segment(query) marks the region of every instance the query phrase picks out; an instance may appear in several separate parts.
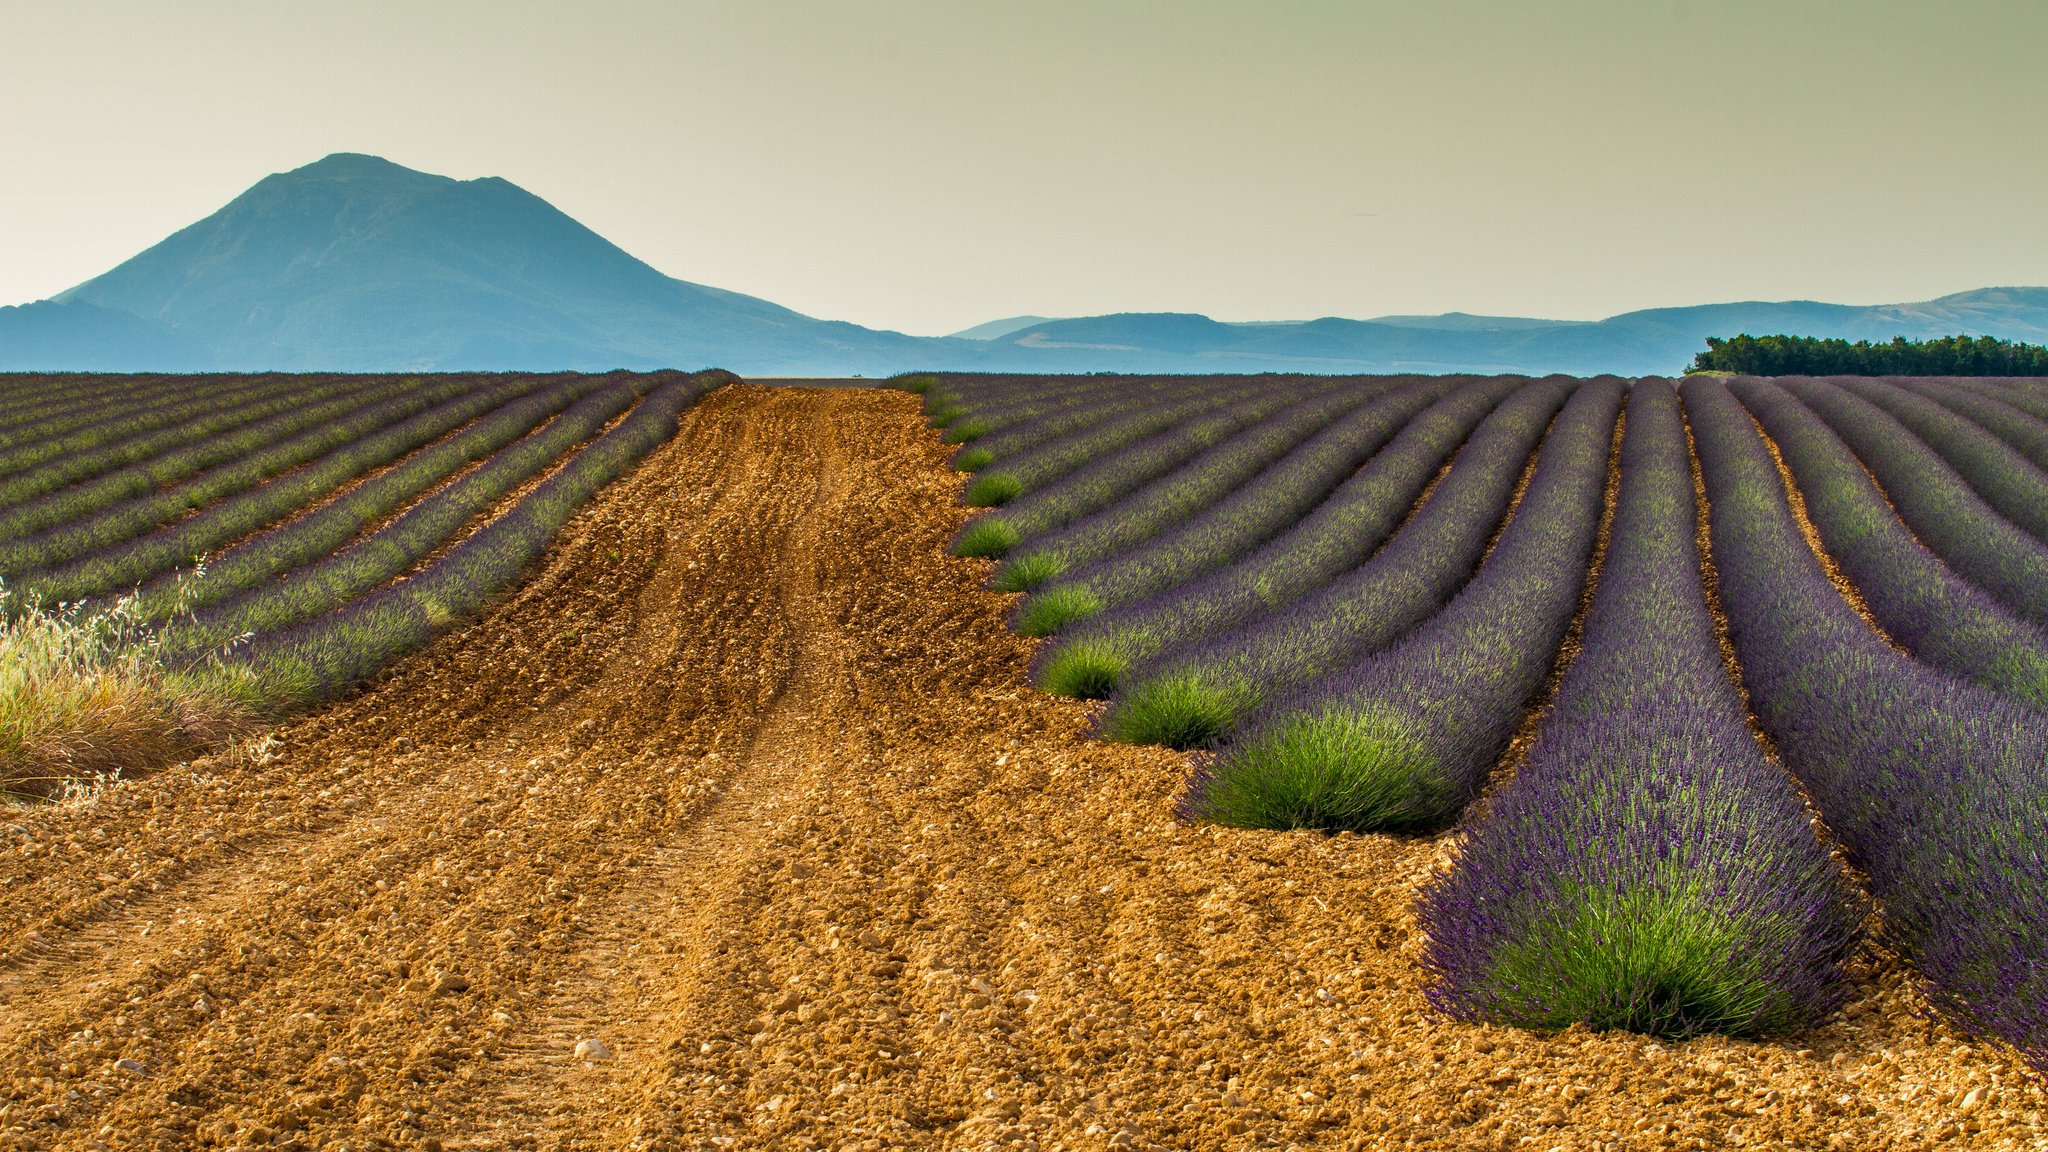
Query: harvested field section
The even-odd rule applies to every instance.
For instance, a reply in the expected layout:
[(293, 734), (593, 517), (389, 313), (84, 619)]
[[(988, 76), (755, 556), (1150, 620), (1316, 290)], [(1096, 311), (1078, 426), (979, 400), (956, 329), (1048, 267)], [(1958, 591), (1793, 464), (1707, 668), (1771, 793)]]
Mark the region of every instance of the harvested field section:
[(279, 731), (276, 742), (120, 786), (94, 801), (9, 814), (0, 867), (0, 1148), (702, 1148), (1688, 1148), (1733, 1146), (2023, 1148), (2040, 1138), (2041, 1093), (1995, 1054), (1913, 1014), (1904, 978), (1885, 961), (1863, 961), (1847, 1013), (1792, 1045), (1706, 1039), (1662, 1047), (1625, 1034), (1533, 1034), (1432, 1020), (1415, 960), (1414, 889), (1444, 856), (1445, 841), (1183, 828), (1167, 816), (1186, 776), (1180, 755), (1084, 740), (1089, 706), (1035, 694), (1023, 676), (1032, 643), (1004, 630), (1008, 599), (979, 589), (991, 565), (947, 556), (962, 481), (905, 394), (729, 386), (689, 410), (678, 436), (569, 523), (541, 572), (478, 624), (399, 664), (366, 693)]

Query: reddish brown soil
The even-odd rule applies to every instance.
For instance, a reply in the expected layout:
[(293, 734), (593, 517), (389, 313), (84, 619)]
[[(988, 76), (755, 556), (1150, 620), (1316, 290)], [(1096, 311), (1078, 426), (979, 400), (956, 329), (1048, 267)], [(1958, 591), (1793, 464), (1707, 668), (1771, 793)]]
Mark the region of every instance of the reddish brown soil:
[(731, 387), (692, 411), (678, 440), (598, 499), (519, 597), (354, 699), (245, 750), (0, 821), (0, 1148), (1152, 1148), (2039, 1148), (2042, 1096), (2003, 1055), (1919, 1017), (1901, 973), (1874, 959), (1845, 1018), (1786, 1042), (1654, 1044), (1630, 1035), (1538, 1035), (1435, 1021), (1423, 997), (1409, 902), (1448, 842), (1188, 829), (1167, 816), (1185, 769), (1177, 755), (1083, 741), (1084, 707), (1034, 694), (1022, 680), (1028, 646), (1003, 630), (1005, 599), (978, 589), (986, 566), (945, 556), (959, 479), (903, 394)]

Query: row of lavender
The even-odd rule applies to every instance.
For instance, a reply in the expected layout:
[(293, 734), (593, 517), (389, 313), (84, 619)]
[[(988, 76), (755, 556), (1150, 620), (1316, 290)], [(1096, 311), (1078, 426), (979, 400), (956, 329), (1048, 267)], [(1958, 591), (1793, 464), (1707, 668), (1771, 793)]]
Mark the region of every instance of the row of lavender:
[[(2048, 632), (2048, 394), (2006, 381), (1795, 380), (1688, 384), (1707, 501), (1695, 501), (1684, 420), (1669, 383), (1519, 379), (1187, 380), (933, 377), (921, 382), (929, 413), (964, 445), (955, 463), (1003, 482), (969, 485), (969, 503), (1002, 503), (963, 529), (956, 551), (1003, 557), (992, 586), (1029, 593), (1015, 616), (1021, 632), (1048, 636), (1033, 671), (1049, 691), (1110, 698), (1096, 725), (1107, 738), (1207, 749), (1182, 810), (1191, 817), (1252, 826), (1374, 830), (1431, 829), (1454, 824), (1505, 766), (1517, 732), (1541, 737), (1466, 833), (1459, 864), (1425, 898), (1440, 1004), (1455, 1013), (1552, 1027), (1578, 1020), (1665, 1032), (1788, 1030), (1831, 1006), (1862, 906), (1812, 831), (1794, 775), (1868, 878), (1893, 942), (1918, 963), (1936, 1002), (1954, 1018), (2048, 1061), (2048, 929), (2038, 884), (2048, 817)], [(1723, 662), (1693, 531), (1710, 522), (1740, 668)], [(1744, 724), (1742, 676), (1786, 763), (1770, 762)], [(1972, 822), (1930, 818), (1985, 788), (1997, 793)], [(1612, 509), (1611, 542), (1596, 547), (1602, 506)]]
[(2021, 700), (1940, 670), (1887, 643), (1846, 601), (1801, 532), (1786, 486), (1751, 415), (1723, 385), (1709, 381), (1688, 385), (1688, 398), (1713, 521), (1713, 543), (1723, 602), (1753, 708), (1880, 903), (1886, 932), (1924, 977), (1935, 1006), (1970, 1028), (2005, 1039), (2039, 1066), (2048, 1066), (2048, 849), (2048, 715)]
[(1863, 910), (1841, 870), (1816, 838), (1793, 781), (1767, 759), (1745, 723), (1745, 706), (1724, 662), (1704, 590), (1695, 497), (1684, 426), (1674, 391), (1662, 381), (1637, 384), (1630, 397), (1614, 518), (1581, 642), (1526, 764), (1502, 786), (1468, 832), (1456, 866), (1427, 889), (1420, 913), (1430, 942), (1426, 963), (1441, 976), (1432, 996), (1454, 1015), (1554, 1028), (1581, 1021), (1664, 1033), (1781, 1031), (1815, 1018), (1835, 1004)]
[[(52, 378), (41, 392), (30, 377), (0, 377), (0, 391), (22, 401), (0, 425), (0, 571), (16, 604), (111, 603), (155, 630), (155, 647), (176, 667), (217, 669), (265, 711), (288, 711), (341, 692), (514, 586), (564, 522), (600, 488), (674, 434), (681, 413), (729, 374), (645, 374)], [(401, 624), (393, 608), (406, 603), (417, 609)]]

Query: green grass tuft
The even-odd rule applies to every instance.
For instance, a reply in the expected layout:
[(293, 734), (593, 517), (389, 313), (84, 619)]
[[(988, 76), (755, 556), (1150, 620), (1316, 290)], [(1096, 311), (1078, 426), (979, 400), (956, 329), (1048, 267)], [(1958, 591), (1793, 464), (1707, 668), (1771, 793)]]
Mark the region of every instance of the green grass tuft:
[(1102, 610), (1102, 601), (1092, 590), (1080, 585), (1067, 585), (1050, 589), (1032, 597), (1018, 614), (1017, 630), (1023, 635), (1038, 637), (1051, 635), (1075, 620), (1084, 619)]
[(936, 428), (944, 428), (957, 419), (967, 413), (968, 409), (958, 403), (945, 403), (932, 409), (928, 416), (929, 423)]
[(926, 374), (909, 374), (893, 378), (890, 383), (898, 389), (916, 394), (924, 394), (938, 382), (936, 377)]
[(956, 453), (952, 459), (951, 464), (954, 469), (964, 472), (974, 472), (984, 467), (995, 459), (995, 453), (985, 447), (969, 446)]
[(976, 507), (993, 507), (1008, 503), (1024, 492), (1024, 483), (1014, 475), (1004, 472), (990, 472), (978, 475), (967, 487), (962, 497), (963, 504)]
[(1675, 1039), (1706, 1032), (1752, 1037), (1783, 1032), (1799, 1024), (1801, 1009), (1788, 998), (1780, 974), (1754, 960), (1762, 954), (1748, 935), (1755, 925), (1738, 926), (1714, 906), (1714, 897), (1695, 882), (1691, 893), (1587, 889), (1554, 905), (1559, 917), (1506, 946), (1495, 958), (1492, 981), (1523, 993), (1496, 1005), (1508, 1014), (1502, 1022), (1539, 1030), (1560, 1030), (1581, 1022), (1596, 1029), (1622, 1029)]
[(942, 441), (949, 444), (959, 444), (977, 439), (987, 434), (992, 428), (985, 419), (970, 417), (953, 421), (947, 427)]
[(1131, 689), (1104, 718), (1103, 735), (1114, 741), (1136, 744), (1156, 744), (1183, 750), (1209, 746), (1224, 736), (1247, 701), (1242, 692), (1193, 672), (1178, 672), (1154, 678)]
[(1056, 552), (1042, 551), (1031, 551), (1009, 558), (1003, 566), (990, 580), (989, 587), (997, 591), (1014, 592), (1026, 592), (1062, 573), (1067, 566), (1063, 557)]
[(1050, 656), (1038, 672), (1036, 682), (1040, 689), (1051, 694), (1083, 699), (1104, 699), (1119, 687), (1129, 668), (1129, 660), (1107, 639), (1065, 644)]
[(1411, 831), (1437, 827), (1445, 818), (1446, 800), (1433, 757), (1409, 723), (1399, 716), (1324, 712), (1291, 717), (1233, 746), (1227, 758), (1212, 767), (1189, 808), (1201, 819), (1237, 827), (1276, 829), (1312, 828), (1333, 831)]
[(999, 516), (984, 515), (968, 523), (961, 531), (954, 542), (952, 551), (955, 556), (990, 558), (1000, 557), (1019, 542), (1020, 534), (1010, 523)]

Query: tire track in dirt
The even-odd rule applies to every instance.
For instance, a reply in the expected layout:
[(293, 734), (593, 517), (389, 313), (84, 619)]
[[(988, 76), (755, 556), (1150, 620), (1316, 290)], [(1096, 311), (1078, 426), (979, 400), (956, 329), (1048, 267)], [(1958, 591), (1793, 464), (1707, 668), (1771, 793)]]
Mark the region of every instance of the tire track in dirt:
[[(514, 598), (350, 700), (281, 730), (268, 759), (227, 756), (0, 821), (0, 1149), (715, 1149), (1445, 1147), (1695, 1148), (1733, 1146), (2018, 1148), (2040, 1143), (2042, 1096), (2003, 1055), (1915, 1017), (1905, 976), (1879, 960), (1844, 1018), (1786, 1044), (1703, 1040), (1663, 1047), (1621, 1034), (1540, 1036), (1431, 1020), (1413, 958), (1412, 890), (1440, 853), (1431, 841), (1178, 828), (1167, 816), (1186, 769), (1178, 755), (1084, 741), (1087, 707), (1033, 694), (1022, 678), (1030, 646), (1002, 626), (1008, 600), (979, 589), (987, 565), (946, 556), (960, 481), (903, 394), (732, 387), (691, 410), (676, 440), (594, 501)], [(609, 1062), (572, 1058), (584, 1037), (614, 1048)]]
[[(121, 1129), (124, 1077), (108, 1073), (117, 1057), (200, 1072), (177, 1091), (186, 1099), (239, 1095), (235, 1054), (308, 1048), (304, 1028), (273, 1024), (297, 1000), (332, 1001), (333, 971), (359, 973), (372, 989), (335, 1015), (356, 1017), (321, 1038), (344, 1047), (403, 995), (429, 995), (465, 948), (488, 950), (508, 925), (480, 911), (517, 905), (528, 883), (547, 898), (571, 887), (547, 860), (517, 870), (500, 850), (493, 869), (435, 868), (465, 856), (491, 856), (492, 839), (547, 840), (579, 821), (556, 802), (577, 792), (560, 776), (574, 770), (587, 785), (620, 769), (663, 772), (655, 797), (622, 798), (629, 816), (693, 810), (714, 794), (714, 778), (675, 778), (732, 733), (706, 730), (745, 718), (784, 678), (771, 643), (754, 648), (749, 625), (778, 624), (781, 611), (748, 588), (706, 591), (706, 581), (778, 571), (771, 491), (810, 480), (811, 460), (798, 453), (796, 476), (762, 475), (799, 405), (771, 402), (755, 421), (726, 421), (714, 398), (665, 455), (685, 473), (648, 471), (605, 495), (614, 520), (629, 509), (640, 530), (573, 536), (563, 556), (496, 619), (515, 619), (522, 636), (467, 634), (438, 655), (456, 674), (422, 660), (381, 689), (283, 733), (285, 749), (275, 765), (211, 764), (123, 787), (98, 804), (33, 814), (41, 829), (88, 857), (119, 841), (92, 826), (111, 816), (130, 815), (138, 841), (176, 840), (141, 814), (168, 807), (214, 848), (160, 854), (149, 874), (107, 884), (54, 883), (32, 856), (1, 862), (22, 864), (0, 926), (25, 944), (36, 923), (61, 925), (54, 950), (22, 945), (6, 989), (10, 1025), (38, 1018), (41, 1028), (10, 1028), (0, 1064), (26, 1073), (27, 1092), (4, 1107), (63, 1122), (56, 1132), (107, 1119)], [(358, 1085), (225, 1110), (198, 1104), (176, 1132), (234, 1142), (250, 1131), (279, 1134), (318, 1120), (304, 1104), (360, 1101)], [(640, 588), (676, 545), (680, 601), (711, 613), (738, 635), (722, 643), (703, 614), (667, 628), (669, 644), (693, 654), (684, 676), (653, 675)], [(588, 662), (551, 659), (581, 631), (602, 633), (612, 680), (588, 684)], [(295, 823), (346, 806), (363, 814), (305, 836), (262, 810), (275, 802)], [(447, 1046), (414, 1041), (389, 1062), (441, 1072)], [(440, 906), (413, 918), (395, 910), (424, 896)], [(429, 1113), (403, 1106), (375, 1118), (424, 1121)], [(138, 939), (133, 930), (153, 919), (183, 923)], [(195, 986), (211, 992), (210, 1012), (192, 1013)], [(564, 615), (549, 600), (564, 594), (586, 603)], [(217, 771), (235, 802), (212, 805)], [(125, 905), (117, 894), (140, 886), (159, 889)], [(90, 1086), (74, 1096), (54, 1083), (69, 1076)], [(587, 879), (597, 893), (606, 885), (604, 862)], [(624, 752), (609, 740), (615, 729), (633, 736)], [(541, 657), (504, 667), (506, 652)], [(675, 532), (668, 514), (681, 513), (687, 532)], [(753, 474), (759, 488), (730, 485)], [(290, 785), (255, 786), (281, 775)]]
[[(498, 1147), (515, 1140), (555, 1146), (587, 1142), (603, 1130), (612, 1100), (654, 1069), (676, 1022), (660, 991), (670, 955), (714, 933), (716, 926), (691, 913), (687, 898), (695, 878), (755, 852), (764, 829), (786, 803), (802, 757), (815, 754), (814, 734), (839, 708), (844, 670), (833, 622), (820, 599), (815, 567), (823, 523), (836, 512), (846, 455), (836, 427), (811, 430), (783, 448), (795, 457), (817, 462), (813, 475), (777, 481), (774, 508), (759, 491), (733, 495), (764, 521), (787, 525), (774, 564), (776, 609), (787, 623), (787, 669), (731, 771), (730, 782), (692, 821), (665, 842), (651, 846), (631, 881), (595, 914), (601, 925), (584, 940), (539, 1016), (537, 1031), (509, 1048), (510, 1066), (484, 1088), (492, 1107), (454, 1127), (469, 1130), (447, 1146)], [(672, 566), (650, 584), (641, 641), (647, 648), (676, 654), (695, 640), (685, 632), (698, 622), (685, 609)], [(623, 678), (640, 675), (616, 665), (595, 690), (602, 697), (627, 692)], [(583, 1114), (578, 1101), (596, 1104), (597, 1116)], [(579, 1047), (604, 1046), (589, 1058)]]

